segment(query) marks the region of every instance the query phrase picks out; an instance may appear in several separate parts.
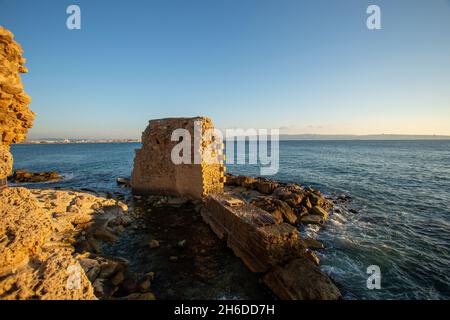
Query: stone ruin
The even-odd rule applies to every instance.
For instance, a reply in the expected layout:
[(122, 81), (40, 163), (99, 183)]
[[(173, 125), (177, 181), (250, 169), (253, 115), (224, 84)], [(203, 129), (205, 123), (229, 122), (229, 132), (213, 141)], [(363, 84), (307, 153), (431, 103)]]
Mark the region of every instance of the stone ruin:
[(14, 35), (8, 30), (0, 26), (0, 188), (4, 187), (7, 182), (7, 177), (11, 174), (13, 163), (13, 159), (9, 149), (10, 144), (19, 142), (25, 139), (28, 129), (31, 128), (34, 118), (34, 113), (28, 108), (31, 98), (24, 92), (24, 88), (19, 74), (29, 72), (24, 65), (26, 60), (23, 56), (23, 51), (20, 45), (14, 39)]
[[(202, 134), (214, 128), (211, 119), (204, 117), (196, 117), (192, 118), (174, 118), (155, 120), (151, 120), (147, 128), (142, 135), (142, 148), (137, 150), (134, 162), (134, 166), (131, 178), (131, 184), (134, 194), (157, 194), (183, 196), (195, 199), (201, 199), (207, 195), (223, 191), (225, 179), (224, 174), (225, 168), (222, 157), (223, 153), (223, 145), (221, 141), (214, 141), (214, 135)], [(188, 159), (187, 163), (174, 164), (172, 160), (172, 150), (182, 142), (186, 143), (189, 152), (185, 155)], [(187, 130), (188, 136), (181, 139), (173, 139), (172, 134), (178, 129)], [(176, 153), (177, 157), (187, 149)], [(192, 141), (183, 141), (188, 138)], [(201, 132), (195, 132), (196, 128)], [(195, 162), (197, 154), (198, 160)]]
[[(201, 203), (201, 216), (219, 238), (224, 240), (233, 251), (250, 270), (261, 275), (262, 281), (269, 288), (281, 299), (339, 299), (341, 295), (338, 289), (327, 275), (318, 269), (319, 259), (310, 249), (304, 239), (300, 239), (297, 227), (297, 217), (292, 213), (285, 212), (280, 216), (262, 209), (258, 202), (247, 201), (242, 195), (246, 188), (233, 187), (234, 192), (224, 188), (225, 181), (223, 161), (223, 144), (219, 143), (212, 157), (217, 157), (218, 163), (210, 165), (204, 152), (213, 141), (209, 135), (197, 137), (197, 143), (191, 143), (191, 157), (196, 149), (200, 151), (201, 161), (196, 164), (174, 164), (171, 155), (173, 150), (181, 141), (171, 138), (175, 129), (184, 128), (193, 136), (195, 123), (201, 121), (203, 130), (214, 128), (211, 120), (203, 117), (195, 118), (176, 118), (152, 120), (142, 136), (142, 148), (137, 150), (131, 180), (131, 186), (134, 194), (157, 194), (187, 197)], [(246, 186), (247, 182), (259, 196), (264, 195), (263, 199), (269, 199), (288, 205), (272, 195), (278, 184), (262, 178), (257, 179), (242, 177), (244, 181), (241, 185)], [(291, 197), (289, 201), (297, 200), (294, 204), (299, 204), (303, 198), (302, 190), (287, 191)], [(326, 219), (314, 212), (318, 208), (309, 206), (310, 216), (303, 212), (299, 213), (303, 216), (302, 222), (307, 218)], [(241, 179), (231, 176), (227, 188), (236, 184)], [(317, 198), (317, 203), (324, 200), (311, 193), (311, 199)], [(326, 212), (318, 212), (327, 216)], [(304, 199), (309, 203), (308, 196)]]

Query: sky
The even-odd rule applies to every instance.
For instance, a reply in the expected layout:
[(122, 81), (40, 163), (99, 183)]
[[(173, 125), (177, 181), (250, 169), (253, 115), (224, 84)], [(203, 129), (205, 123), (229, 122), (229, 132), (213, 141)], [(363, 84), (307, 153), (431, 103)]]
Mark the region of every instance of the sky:
[[(210, 116), (218, 128), (280, 128), (282, 133), (347, 134), (431, 134), (450, 135), (450, 0), (367, 0), (164, 0), (128, 1), (0, 0), (0, 24), (12, 31), (24, 50), (29, 72), (22, 77), (26, 92), (34, 99), (30, 106), (37, 116), (28, 138), (138, 138), (150, 119), (199, 115)], [(67, 6), (77, 4), (81, 10), (81, 30), (69, 30), (66, 26)], [(368, 30), (366, 8), (373, 3), (381, 8), (381, 30)]]

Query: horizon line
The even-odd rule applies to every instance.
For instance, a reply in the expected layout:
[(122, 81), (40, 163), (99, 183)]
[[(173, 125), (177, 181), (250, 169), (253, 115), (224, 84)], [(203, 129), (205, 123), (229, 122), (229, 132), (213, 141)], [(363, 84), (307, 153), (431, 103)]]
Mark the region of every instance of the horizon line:
[[(279, 134), (279, 141), (312, 140), (450, 140), (450, 135), (430, 134), (354, 134), (285, 134)], [(89, 137), (52, 138), (48, 137), (46, 138), (28, 138), (18, 144), (26, 144), (28, 143), (50, 141), (55, 142), (74, 141), (86, 141), (125, 142), (139, 142), (142, 138), (133, 138), (129, 137), (121, 138)], [(249, 136), (236, 136), (236, 139), (241, 139)], [(227, 141), (226, 137), (223, 141)]]

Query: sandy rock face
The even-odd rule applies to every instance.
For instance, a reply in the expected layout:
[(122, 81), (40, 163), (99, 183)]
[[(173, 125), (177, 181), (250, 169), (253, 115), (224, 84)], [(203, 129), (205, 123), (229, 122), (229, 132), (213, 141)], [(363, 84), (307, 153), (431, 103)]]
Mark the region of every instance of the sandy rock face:
[[(0, 144), (0, 180), (6, 180), (7, 175), (12, 171), (13, 165), (13, 159), (8, 147)], [(2, 185), (2, 181), (0, 181), (0, 186)]]
[(32, 100), (24, 91), (23, 85), (20, 78), (20, 73), (29, 72), (24, 65), (26, 61), (22, 56), (23, 51), (20, 45), (15, 41), (12, 33), (0, 25), (0, 162), (0, 184), (10, 174), (12, 167), (12, 157), (9, 153), (9, 145), (24, 140), (28, 129), (32, 127), (32, 123), (34, 118), (34, 114), (27, 106)]
[(93, 286), (84, 270), (83, 261), (75, 251), (75, 246), (82, 233), (95, 239), (98, 230), (102, 229), (106, 232), (114, 232), (107, 226), (108, 221), (113, 226), (127, 209), (125, 204), (112, 199), (106, 199), (79, 192), (17, 188), (4, 188), (0, 193), (0, 299), (96, 299)]

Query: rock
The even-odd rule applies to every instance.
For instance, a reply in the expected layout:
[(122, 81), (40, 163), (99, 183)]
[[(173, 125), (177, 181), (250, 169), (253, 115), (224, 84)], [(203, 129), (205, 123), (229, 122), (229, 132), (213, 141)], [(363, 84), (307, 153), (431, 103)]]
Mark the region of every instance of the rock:
[(95, 295), (100, 298), (107, 298), (112, 297), (115, 292), (117, 291), (117, 287), (115, 286), (107, 280), (105, 279), (96, 279), (93, 284)]
[(302, 205), (308, 210), (312, 208), (312, 205), (308, 197), (305, 197), (302, 202)]
[[(96, 299), (92, 283), (100, 277), (106, 276), (110, 277), (123, 268), (125, 261), (115, 258), (103, 258), (91, 252), (101, 252), (101, 244), (87, 231), (98, 222), (102, 225), (106, 222), (99, 218), (92, 208), (94, 204), (98, 204), (99, 209), (114, 205), (116, 201), (78, 192), (47, 189), (30, 189), (10, 187), (0, 191), (0, 238), (7, 241), (0, 241), (0, 272), (2, 279), (0, 283), (0, 298), (8, 299)], [(73, 273), (79, 271), (80, 290), (72, 290), (67, 286), (68, 270)], [(113, 263), (118, 266), (110, 272), (105, 272), (104, 268), (107, 263)], [(75, 247), (91, 253), (74, 255)], [(67, 208), (74, 208), (70, 212)]]
[(146, 279), (140, 283), (139, 284), (139, 288), (141, 292), (145, 292), (149, 290), (151, 286), (151, 282), (150, 279), (146, 278), (148, 279)]
[(96, 253), (100, 253), (101, 251), (101, 243), (92, 237), (88, 237), (87, 240), (87, 242), (92, 251)]
[(180, 241), (177, 243), (178, 247), (182, 248), (185, 247), (186, 241), (187, 240), (184, 240)]
[(325, 209), (329, 209), (333, 207), (333, 203), (322, 196), (321, 197), (321, 193), (316, 190), (313, 191), (317, 193), (313, 193), (309, 194), (309, 199), (312, 205), (321, 207)]
[(301, 217), (301, 220), (300, 220), (302, 224), (314, 224), (321, 225), (325, 222), (324, 221), (323, 217), (322, 217), (318, 215), (308, 215)]
[(170, 256), (169, 259), (170, 261), (174, 262), (178, 260), (178, 257), (176, 256)]
[(127, 300), (156, 300), (156, 298), (154, 294), (150, 292), (145, 292), (147, 293), (133, 293), (125, 297), (124, 297), (120, 299)]
[(310, 215), (317, 215), (321, 217), (325, 220), (327, 220), (329, 216), (328, 212), (323, 209), (317, 205), (313, 207), (309, 212)]
[(317, 240), (310, 238), (303, 238), (301, 240), (305, 247), (309, 249), (316, 250), (324, 249), (324, 247), (323, 243)]
[(187, 198), (183, 197), (169, 197), (167, 201), (167, 205), (180, 206), (186, 204), (189, 200)]
[(160, 245), (158, 240), (153, 239), (151, 240), (150, 240), (148, 244), (151, 249), (158, 248), (159, 246)]
[(233, 199), (229, 199), (223, 203), (229, 206), (239, 206), (244, 204), (244, 201), (241, 200), (236, 198), (231, 198)]
[(128, 277), (124, 279), (121, 284), (121, 287), (125, 292), (130, 293), (134, 293), (138, 291), (140, 291), (139, 286), (139, 285), (135, 279), (131, 277)]
[(111, 242), (113, 242), (117, 240), (117, 236), (113, 234), (113, 232), (109, 230), (105, 227), (100, 227), (95, 229), (94, 233), (93, 233), (96, 238), (106, 241)]
[(138, 300), (156, 300), (156, 298), (154, 294), (150, 292), (145, 293), (141, 294)]
[(238, 176), (236, 179), (238, 187), (239, 186), (241, 186), (248, 189), (254, 188), (257, 181), (255, 178), (244, 176)]
[(120, 226), (117, 226), (115, 230), (117, 234), (121, 235), (119, 234), (121, 234), (125, 231), (125, 227), (122, 225), (118, 225)]
[(301, 205), (302, 202), (304, 198), (304, 195), (299, 193), (292, 193), (290, 196), (284, 199), (286, 203), (290, 206), (294, 208)]
[(261, 193), (268, 195), (272, 194), (278, 185), (272, 181), (259, 179), (260, 180), (258, 180), (252, 184), (254, 189), (255, 189)]
[(132, 218), (130, 216), (122, 214), (123, 215), (120, 215), (116, 221), (117, 221), (117, 223), (124, 227), (125, 227), (129, 226), (132, 222)]
[(117, 272), (118, 268), (118, 264), (114, 262), (110, 261), (109, 261), (102, 265), (101, 270), (98, 276), (100, 278), (104, 278), (108, 279), (110, 278)]
[(268, 212), (275, 218), (277, 222), (281, 223), (283, 220), (288, 223), (295, 225), (297, 221), (297, 217), (294, 212), (289, 205), (288, 205), (283, 201), (269, 197), (259, 197), (252, 200), (251, 203), (256, 206)]
[(304, 257), (290, 261), (286, 266), (277, 266), (263, 277), (263, 281), (280, 299), (289, 300), (336, 300), (342, 298), (338, 289), (330, 279), (312, 262)]
[(306, 257), (311, 261), (318, 266), (319, 266), (320, 262), (320, 260), (318, 256), (312, 251), (311, 250), (307, 250), (305, 254)]
[(282, 202), (275, 202), (280, 200), (278, 200), (267, 197), (258, 197), (258, 198), (251, 200), (251, 204), (259, 208), (268, 212), (274, 219), (277, 224), (279, 224), (283, 222), (283, 214), (282, 209), (280, 203)]
[(22, 170), (15, 170), (10, 180), (15, 183), (30, 183), (47, 182), (51, 182), (61, 180), (63, 179), (63, 177), (58, 175), (58, 173), (53, 171), (51, 172), (41, 172), (33, 173)]
[(96, 279), (101, 271), (101, 267), (98, 261), (94, 259), (87, 258), (83, 258), (78, 260), (81, 266), (84, 270), (90, 282), (93, 283)]
[[(70, 224), (65, 225), (63, 221), (55, 222), (51, 211), (45, 208), (42, 198), (35, 197), (29, 189), (11, 187), (0, 191), (0, 215), (1, 219), (0, 228), (0, 252), (0, 297), (5, 300), (20, 299), (95, 299), (92, 286), (84, 271), (77, 260), (73, 258), (71, 246), (62, 244), (62, 233), (74, 227)], [(81, 290), (71, 290), (67, 283), (69, 270), (71, 274), (79, 272), (79, 282), (74, 284)]]
[(152, 281), (154, 280), (155, 274), (154, 272), (148, 272), (146, 275), (149, 280)]
[(304, 248), (298, 237), (298, 230), (289, 224), (285, 223), (278, 223), (268, 212), (248, 203), (244, 203), (242, 206), (232, 207), (224, 205), (224, 201), (232, 196), (225, 194), (216, 194), (210, 196), (201, 212), (204, 221), (210, 225), (212, 229), (220, 239), (227, 239), (227, 246), (231, 248), (236, 256), (240, 257), (246, 266), (253, 272), (265, 272), (275, 265), (286, 262), (297, 257), (304, 255)]
[(124, 273), (120, 271), (119, 270), (111, 279), (111, 283), (116, 286), (117, 286), (123, 282), (125, 278)]
[(289, 206), (284, 206), (284, 204), (282, 210), (284, 221), (292, 225), (296, 225), (297, 223), (297, 217), (293, 211)]
[(117, 184), (123, 186), (128, 187), (130, 184), (130, 180), (129, 178), (119, 177), (116, 180)]
[(290, 197), (293, 193), (286, 187), (277, 187), (272, 194), (272, 196), (281, 200), (284, 200)]
[(237, 179), (236, 179), (237, 177), (231, 174), (227, 173), (225, 175), (226, 180), (225, 181), (225, 185), (234, 186), (238, 186)]

